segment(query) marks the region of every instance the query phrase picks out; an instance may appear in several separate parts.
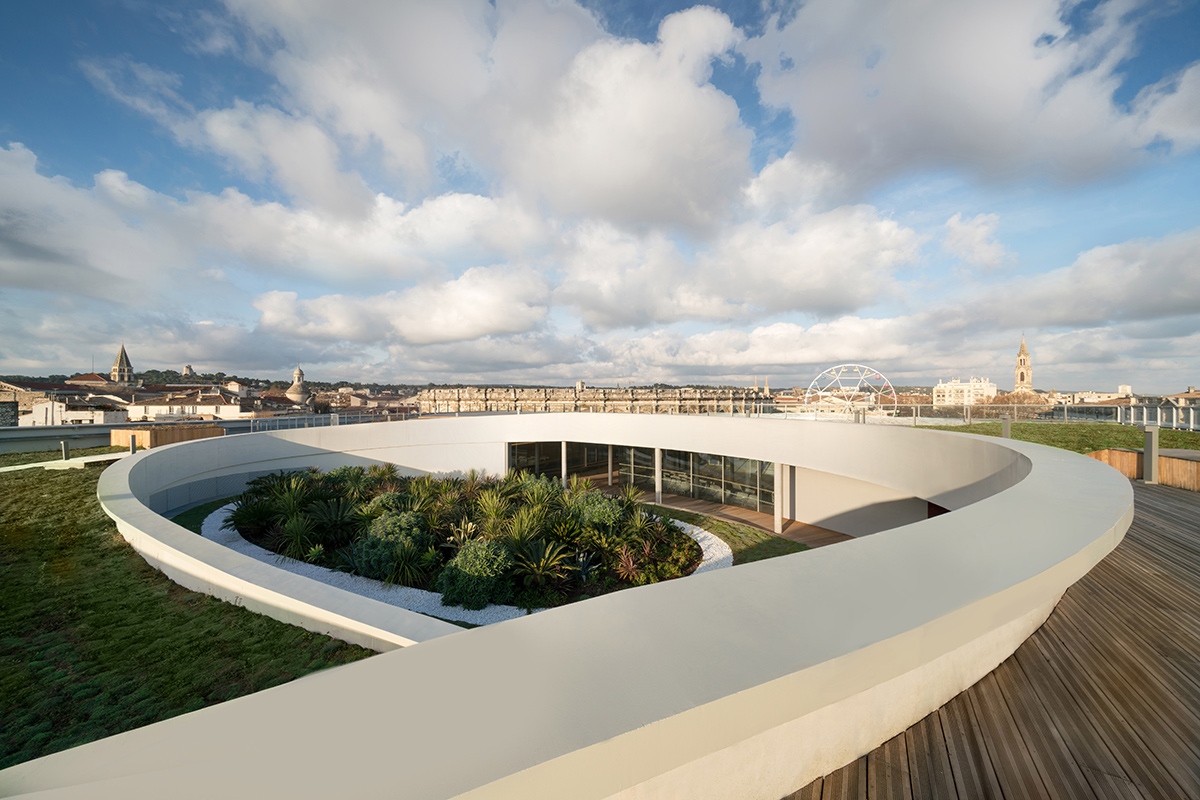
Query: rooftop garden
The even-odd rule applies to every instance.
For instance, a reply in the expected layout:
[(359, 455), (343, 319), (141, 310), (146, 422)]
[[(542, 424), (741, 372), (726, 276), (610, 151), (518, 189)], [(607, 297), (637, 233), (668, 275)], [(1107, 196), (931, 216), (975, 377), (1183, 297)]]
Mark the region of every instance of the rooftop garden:
[(669, 520), (640, 502), (641, 491), (629, 486), (613, 498), (584, 480), (574, 479), (565, 488), (557, 481), (516, 472), (500, 478), (472, 474), (448, 478), (400, 476), (392, 464), (367, 467), (342, 467), (323, 474), (313, 470), (274, 473), (256, 479), (237, 501), (225, 524), (256, 544), (288, 557), (386, 582), (439, 592), (444, 604), (479, 610), (491, 602), (529, 608), (552, 606), (689, 574), (701, 561), (700, 547)]
[[(179, 587), (147, 564), (125, 543), (95, 498), (100, 465), (56, 472), (38, 469), (0, 474), (0, 769), (21, 762), (280, 684), (314, 671), (373, 655), (371, 651), (319, 635)], [(33, 462), (53, 459), (52, 453), (31, 454)]]
[[(1144, 445), (1145, 434), (1135, 427), (1113, 423), (1088, 422), (1084, 423), (1013, 422), (1011, 426), (1012, 439), (1056, 447), (1084, 454), (1111, 448), (1141, 449)], [(1200, 450), (1200, 433), (1167, 429), (1159, 429), (1159, 446), (1163, 449), (1179, 449)], [(953, 426), (922, 426), (922, 429), (933, 429), (993, 436), (1002, 436), (1002, 422), (996, 421)]]

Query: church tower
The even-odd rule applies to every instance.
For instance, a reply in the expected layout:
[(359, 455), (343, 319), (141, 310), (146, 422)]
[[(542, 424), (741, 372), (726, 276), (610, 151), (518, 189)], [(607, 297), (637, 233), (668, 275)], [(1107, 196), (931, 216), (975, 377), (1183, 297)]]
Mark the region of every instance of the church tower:
[(1014, 373), (1014, 393), (1021, 392), (1033, 392), (1032, 369), (1030, 355), (1023, 335), (1017, 358)]
[(133, 370), (130, 361), (123, 344), (122, 344), (113, 365), (110, 374), (111, 381), (121, 384), (132, 384), (134, 380)]
[(298, 365), (293, 374), (293, 384), (284, 392), (287, 398), (297, 405), (304, 405), (308, 403), (311, 395), (305, 383), (303, 370)]

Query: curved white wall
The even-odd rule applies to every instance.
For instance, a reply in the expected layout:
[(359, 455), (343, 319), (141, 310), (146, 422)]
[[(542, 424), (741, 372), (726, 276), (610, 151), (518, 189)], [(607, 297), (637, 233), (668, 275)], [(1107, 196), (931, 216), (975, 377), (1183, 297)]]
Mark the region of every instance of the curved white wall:
[[(1035, 445), (909, 429), (791, 421), (628, 415), (548, 414), (427, 420), (203, 440), (128, 459), (105, 472), (100, 491), (105, 508), (144, 556), (187, 579), (219, 584), (221, 570), (270, 585), (263, 606), (282, 598), (345, 623), (423, 643), (0, 772), (0, 793), (48, 791), (47, 797), (265, 795), (304, 797), (395, 795), (409, 797), (780, 797), (903, 730), (991, 670), (1043, 621), (1065, 589), (1117, 545), (1132, 519), (1132, 492), (1125, 478), (1097, 461)], [(827, 548), (627, 591), (489, 627), (440, 636), (433, 630), (405, 638), (403, 620), (362, 619), (352, 601), (329, 610), (303, 586), (280, 586), (272, 575), (248, 575), (150, 511), (150, 499), (164, 508), (210, 499), (249, 474), (290, 465), (393, 461), (415, 470), (500, 469), (506, 441), (565, 440), (701, 451), (775, 461), (879, 485), (906, 496), (927, 498), (956, 512)]]

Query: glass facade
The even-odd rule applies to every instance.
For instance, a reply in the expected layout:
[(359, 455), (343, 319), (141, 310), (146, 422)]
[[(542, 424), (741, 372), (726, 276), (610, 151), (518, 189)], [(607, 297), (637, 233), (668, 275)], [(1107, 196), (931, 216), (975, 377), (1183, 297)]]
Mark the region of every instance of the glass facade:
[[(753, 459), (673, 450), (663, 450), (663, 489), (664, 493), (746, 508), (769, 514), (774, 514), (774, 464)], [(562, 468), (562, 442), (526, 442), (510, 444), (510, 467), (541, 475), (560, 476)], [(617, 446), (613, 448), (614, 467), (620, 484), (632, 484), (648, 492), (654, 492), (654, 448)], [(567, 442), (567, 471), (569, 475), (604, 478), (607, 468), (608, 446)]]
[[(509, 444), (509, 466), (514, 469), (527, 471), (533, 474), (557, 477), (561, 475), (562, 465), (562, 442), (525, 442)], [(606, 445), (599, 445), (567, 442), (567, 469), (569, 475), (592, 476), (596, 475), (603, 476), (607, 468), (608, 449)]]

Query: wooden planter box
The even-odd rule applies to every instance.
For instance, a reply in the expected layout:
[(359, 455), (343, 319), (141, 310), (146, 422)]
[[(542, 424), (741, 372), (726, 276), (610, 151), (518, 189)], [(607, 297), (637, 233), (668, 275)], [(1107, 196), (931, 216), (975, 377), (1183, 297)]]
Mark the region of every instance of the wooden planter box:
[(141, 429), (121, 429), (111, 430), (110, 446), (129, 447), (131, 439), (136, 439), (138, 449), (146, 449), (174, 443), (225, 435), (224, 429), (214, 425), (188, 425), (184, 426), (159, 426)]
[[(1200, 492), (1200, 461), (1196, 461), (1159, 455), (1158, 464), (1158, 484)], [(1087, 455), (1113, 467), (1129, 478), (1135, 480), (1143, 478), (1143, 456), (1142, 451), (1112, 448), (1094, 452)]]

